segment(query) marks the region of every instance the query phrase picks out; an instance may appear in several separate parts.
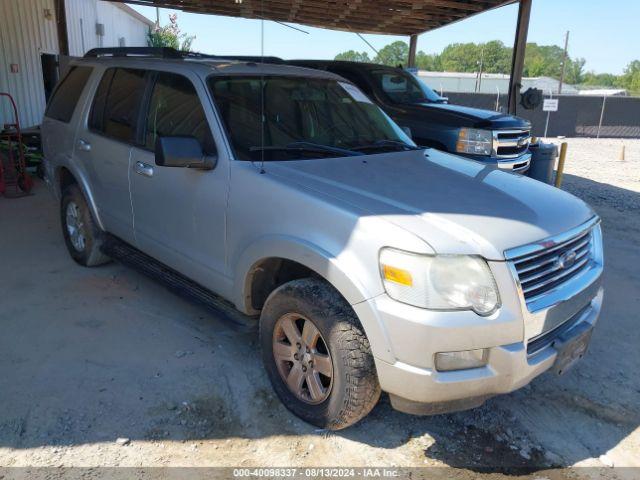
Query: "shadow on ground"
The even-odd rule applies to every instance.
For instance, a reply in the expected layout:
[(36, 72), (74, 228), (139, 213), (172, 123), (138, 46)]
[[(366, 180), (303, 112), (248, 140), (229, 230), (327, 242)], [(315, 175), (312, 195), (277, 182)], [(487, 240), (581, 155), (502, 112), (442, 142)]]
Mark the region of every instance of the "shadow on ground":
[(80, 268), (69, 259), (60, 235), (55, 206), (40, 184), (32, 197), (16, 200), (0, 200), (0, 266), (0, 329), (0, 446), (14, 449), (107, 442), (123, 437), (133, 440), (254, 439), (276, 436), (295, 438), (304, 435), (339, 437), (370, 447), (390, 450), (410, 444), (411, 462), (420, 467), (422, 460), (439, 460), (451, 466), (486, 472), (534, 471), (554, 465), (563, 466), (606, 454), (639, 426), (640, 384), (637, 317), (640, 275), (633, 266), (639, 265), (638, 224), (624, 223), (628, 207), (639, 202), (636, 193), (566, 175), (567, 188), (588, 198), (604, 219), (607, 263), (605, 286), (607, 290), (602, 319), (594, 335), (591, 351), (582, 363), (561, 379), (546, 374), (521, 391), (492, 399), (479, 409), (450, 415), (416, 418), (393, 411), (385, 396), (369, 417), (351, 429), (332, 433), (319, 431), (293, 417), (274, 396), (261, 365), (255, 331), (223, 321), (200, 307), (184, 301), (129, 268), (114, 263), (97, 269)]

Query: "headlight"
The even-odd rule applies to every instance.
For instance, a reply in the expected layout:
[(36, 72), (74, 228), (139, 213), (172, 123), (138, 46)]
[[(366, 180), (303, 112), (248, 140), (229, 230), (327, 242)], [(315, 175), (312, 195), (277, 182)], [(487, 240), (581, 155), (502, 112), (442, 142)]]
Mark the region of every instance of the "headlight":
[(460, 128), (458, 138), (456, 145), (456, 151), (460, 153), (483, 155), (492, 155), (493, 139), (492, 131), (485, 130), (465, 128)]
[(477, 256), (459, 255), (426, 255), (416, 254), (390, 248), (383, 248), (380, 254), (380, 269), (386, 292), (392, 299), (418, 307), (435, 310), (472, 310), (481, 315), (486, 316), (495, 312), (500, 305), (498, 290), (492, 274), (485, 260)]

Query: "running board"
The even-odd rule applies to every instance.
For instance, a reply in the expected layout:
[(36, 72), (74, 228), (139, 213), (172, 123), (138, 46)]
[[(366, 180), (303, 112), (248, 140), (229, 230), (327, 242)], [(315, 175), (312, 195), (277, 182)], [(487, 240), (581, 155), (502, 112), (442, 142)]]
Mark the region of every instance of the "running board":
[(235, 324), (253, 328), (257, 324), (256, 320), (239, 312), (231, 303), (176, 271), (140, 251), (134, 247), (112, 236), (108, 236), (101, 248), (104, 253), (113, 259), (132, 268), (157, 281), (174, 293), (182, 297), (200, 304), (213, 313)]

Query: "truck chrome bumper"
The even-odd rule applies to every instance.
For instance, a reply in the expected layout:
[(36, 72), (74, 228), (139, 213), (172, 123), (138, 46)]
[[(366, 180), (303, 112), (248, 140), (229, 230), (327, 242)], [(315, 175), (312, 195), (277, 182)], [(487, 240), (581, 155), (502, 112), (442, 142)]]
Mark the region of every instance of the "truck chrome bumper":
[(529, 153), (524, 154), (519, 157), (511, 159), (500, 159), (496, 162), (499, 169), (509, 171), (516, 173), (524, 173), (529, 169), (532, 155)]

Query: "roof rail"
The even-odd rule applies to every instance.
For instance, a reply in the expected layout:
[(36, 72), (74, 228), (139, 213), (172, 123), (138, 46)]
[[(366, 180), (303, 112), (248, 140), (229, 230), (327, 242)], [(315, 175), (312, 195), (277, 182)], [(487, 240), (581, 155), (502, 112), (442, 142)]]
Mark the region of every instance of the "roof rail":
[(192, 58), (241, 61), (259, 63), (285, 64), (284, 60), (278, 57), (270, 56), (262, 56), (214, 55), (188, 51), (181, 51), (168, 47), (112, 47), (108, 48), (95, 48), (88, 51), (84, 56), (86, 58), (95, 58), (108, 56), (113, 57), (150, 57), (170, 59), (181, 59)]
[(113, 47), (111, 48), (95, 48), (88, 51), (84, 56), (86, 58), (97, 58), (103, 56), (121, 57), (134, 56), (142, 56), (162, 58), (180, 59), (184, 58), (186, 52), (181, 52), (175, 49), (167, 47)]
[(260, 56), (238, 55), (216, 55), (211, 57), (218, 59), (225, 60), (231, 60), (247, 62), (259, 63), (282, 64), (287, 63), (282, 58), (274, 56)]

